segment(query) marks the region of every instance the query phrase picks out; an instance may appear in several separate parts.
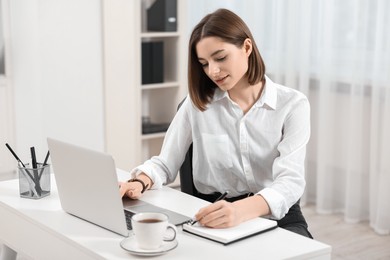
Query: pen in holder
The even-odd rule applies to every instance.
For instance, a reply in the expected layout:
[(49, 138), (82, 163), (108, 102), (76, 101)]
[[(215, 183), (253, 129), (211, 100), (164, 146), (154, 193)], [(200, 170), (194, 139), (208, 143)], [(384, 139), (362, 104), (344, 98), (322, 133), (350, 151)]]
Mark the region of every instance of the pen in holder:
[(37, 199), (50, 195), (50, 164), (44, 164), (38, 163), (36, 168), (29, 167), (29, 164), (25, 164), (25, 167), (19, 164), (18, 168), (19, 178), (19, 183), (20, 197), (26, 198)]

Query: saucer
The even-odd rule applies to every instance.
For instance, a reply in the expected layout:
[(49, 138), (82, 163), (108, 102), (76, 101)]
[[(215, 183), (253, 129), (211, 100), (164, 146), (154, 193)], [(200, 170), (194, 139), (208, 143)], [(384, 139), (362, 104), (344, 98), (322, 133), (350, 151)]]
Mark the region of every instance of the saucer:
[(143, 256), (153, 256), (165, 254), (167, 252), (172, 250), (177, 247), (178, 243), (178, 241), (177, 240), (169, 241), (164, 241), (162, 245), (159, 248), (155, 249), (143, 249), (139, 248), (136, 241), (135, 242), (135, 237), (132, 235), (121, 241), (120, 246), (125, 250), (133, 254)]

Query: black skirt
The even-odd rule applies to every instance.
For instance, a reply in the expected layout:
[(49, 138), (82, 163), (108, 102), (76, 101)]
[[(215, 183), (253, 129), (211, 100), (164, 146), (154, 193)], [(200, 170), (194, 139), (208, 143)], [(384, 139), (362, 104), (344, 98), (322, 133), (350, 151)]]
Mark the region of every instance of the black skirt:
[(308, 225), (302, 213), (300, 206), (300, 200), (297, 201), (289, 210), (287, 214), (281, 219), (277, 221), (279, 227), (283, 228), (298, 234), (305, 236), (309, 238), (313, 238), (311, 234), (308, 230)]

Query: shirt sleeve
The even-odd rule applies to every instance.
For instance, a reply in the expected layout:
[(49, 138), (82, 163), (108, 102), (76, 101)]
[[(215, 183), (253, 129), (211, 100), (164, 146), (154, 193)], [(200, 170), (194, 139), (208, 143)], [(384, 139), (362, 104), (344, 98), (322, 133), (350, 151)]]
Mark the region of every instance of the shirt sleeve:
[(160, 154), (151, 158), (135, 168), (130, 172), (132, 179), (143, 172), (153, 181), (153, 189), (161, 188), (164, 185), (174, 181), (183, 162), (186, 154), (192, 141), (191, 127), (188, 118), (189, 109), (191, 108), (192, 104), (189, 97), (187, 97), (173, 119), (166, 133)]
[(306, 152), (306, 146), (310, 137), (310, 106), (307, 98), (302, 95), (304, 97), (297, 102), (292, 107), (286, 118), (283, 128), (283, 132), (282, 139), (277, 148), (280, 155), (274, 161), (272, 171), (273, 181), (269, 187), (265, 188), (259, 192), (267, 202), (274, 218), (279, 219), (283, 218), (287, 213), (292, 205), (298, 201), (302, 195), (306, 184), (305, 179), (305, 169), (304, 164)]

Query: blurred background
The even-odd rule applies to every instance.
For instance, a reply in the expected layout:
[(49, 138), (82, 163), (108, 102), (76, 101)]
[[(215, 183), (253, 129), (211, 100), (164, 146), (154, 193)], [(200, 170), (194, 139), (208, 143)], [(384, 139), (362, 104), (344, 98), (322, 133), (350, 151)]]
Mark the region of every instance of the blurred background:
[[(294, 1), (272, 0), (211, 0), (179, 1), (184, 4), (180, 9), (180, 30), (185, 44), (193, 27), (206, 14), (222, 7), (230, 9), (240, 15), (250, 28), (265, 62), (267, 75), (274, 81), (305, 93), (310, 100), (312, 136), (307, 150), (306, 171), (307, 187), (302, 202), (313, 206), (316, 214), (337, 214), (347, 223), (365, 222), (373, 233), (387, 237), (390, 233), (390, 31), (390, 0), (298, 0)], [(0, 0), (0, 142), (0, 179), (15, 178), (16, 163), (3, 144), (7, 142), (13, 146), (21, 158), (28, 158), (29, 147), (34, 145), (42, 159), (47, 151), (46, 136), (53, 136), (98, 150), (110, 152), (107, 136), (107, 120), (105, 95), (107, 90), (105, 71), (107, 61), (104, 54), (106, 50), (104, 24), (108, 1), (78, 0), (30, 0)], [(180, 57), (186, 57), (187, 46), (178, 48)], [(180, 72), (185, 83), (186, 69)], [(185, 87), (180, 99), (187, 93)], [(136, 165), (123, 165), (123, 169)]]

